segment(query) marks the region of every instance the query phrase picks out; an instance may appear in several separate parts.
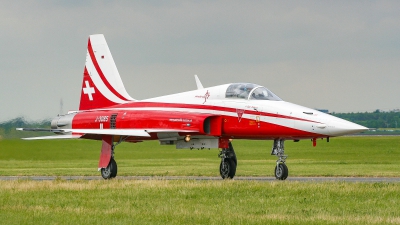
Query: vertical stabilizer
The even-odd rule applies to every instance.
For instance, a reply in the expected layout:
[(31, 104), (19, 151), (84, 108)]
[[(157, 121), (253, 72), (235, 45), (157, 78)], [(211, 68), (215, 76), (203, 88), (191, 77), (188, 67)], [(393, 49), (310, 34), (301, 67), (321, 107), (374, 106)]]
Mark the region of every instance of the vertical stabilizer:
[(88, 42), (86, 60), (83, 76), (81, 95), (79, 110), (87, 110), (106, 107), (118, 104), (126, 103), (134, 100), (126, 91), (105, 39), (103, 34), (97, 34), (95, 35), (90, 35)]

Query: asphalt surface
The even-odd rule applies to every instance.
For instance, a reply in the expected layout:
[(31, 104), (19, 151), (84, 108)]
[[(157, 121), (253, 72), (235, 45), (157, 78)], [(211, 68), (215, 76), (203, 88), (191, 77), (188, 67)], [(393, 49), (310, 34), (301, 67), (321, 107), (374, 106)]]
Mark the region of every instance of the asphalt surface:
[[(288, 177), (284, 182), (360, 182), (364, 183), (379, 182), (385, 182), (396, 183), (400, 182), (400, 177)], [(62, 180), (105, 180), (100, 176), (0, 176), (0, 180), (6, 181), (9, 180), (24, 180), (45, 181), (61, 179)], [(189, 176), (118, 176), (114, 179), (123, 180), (196, 180), (200, 181), (205, 180), (209, 180), (222, 181), (222, 178), (218, 177)], [(273, 177), (241, 177), (239, 176), (232, 179), (238, 181), (250, 181), (269, 182), (278, 181)]]

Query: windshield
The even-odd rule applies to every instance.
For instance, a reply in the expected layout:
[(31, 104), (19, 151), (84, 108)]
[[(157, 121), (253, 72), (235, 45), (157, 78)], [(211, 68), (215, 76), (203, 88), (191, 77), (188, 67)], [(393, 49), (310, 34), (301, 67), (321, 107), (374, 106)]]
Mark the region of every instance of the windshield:
[(254, 89), (251, 94), (250, 99), (259, 100), (268, 100), (281, 101), (281, 99), (266, 88), (264, 87), (258, 87)]
[(270, 100), (281, 101), (281, 99), (266, 88), (255, 84), (249, 83), (235, 83), (230, 85), (227, 89), (225, 98), (237, 98), (242, 99), (261, 100)]
[(258, 86), (254, 84), (244, 83), (233, 83), (235, 84), (231, 84), (227, 89), (226, 94), (226, 98), (235, 98), (248, 99), (248, 97), (252, 89), (253, 89)]

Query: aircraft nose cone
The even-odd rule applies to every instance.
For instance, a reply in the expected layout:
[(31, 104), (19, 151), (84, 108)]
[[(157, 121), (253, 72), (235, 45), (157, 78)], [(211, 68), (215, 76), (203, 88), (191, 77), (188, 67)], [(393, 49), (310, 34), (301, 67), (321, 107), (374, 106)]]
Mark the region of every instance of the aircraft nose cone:
[(333, 136), (337, 136), (353, 134), (362, 132), (368, 130), (368, 128), (348, 121), (337, 118), (337, 119), (330, 121), (329, 128), (330, 134)]

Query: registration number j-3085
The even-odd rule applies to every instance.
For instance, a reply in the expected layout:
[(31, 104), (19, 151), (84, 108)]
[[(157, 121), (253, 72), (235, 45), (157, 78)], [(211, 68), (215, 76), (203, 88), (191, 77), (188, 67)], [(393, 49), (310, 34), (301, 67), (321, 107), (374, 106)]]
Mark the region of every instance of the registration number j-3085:
[(110, 116), (97, 116), (95, 120), (95, 122), (107, 122), (109, 117)]

